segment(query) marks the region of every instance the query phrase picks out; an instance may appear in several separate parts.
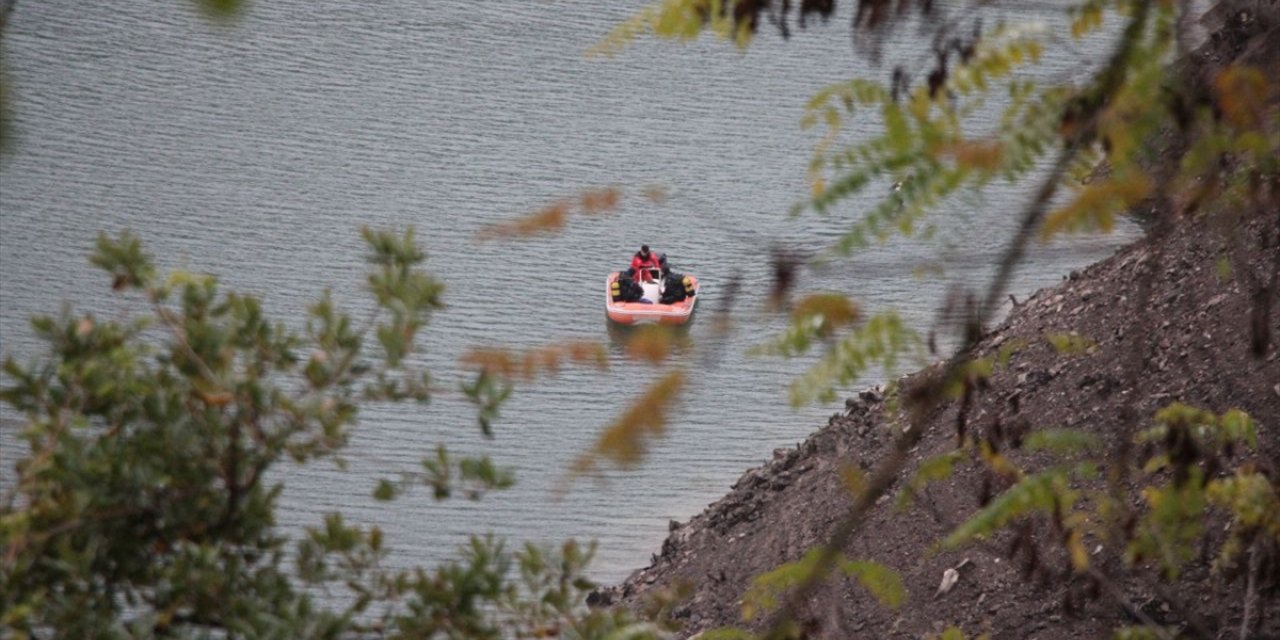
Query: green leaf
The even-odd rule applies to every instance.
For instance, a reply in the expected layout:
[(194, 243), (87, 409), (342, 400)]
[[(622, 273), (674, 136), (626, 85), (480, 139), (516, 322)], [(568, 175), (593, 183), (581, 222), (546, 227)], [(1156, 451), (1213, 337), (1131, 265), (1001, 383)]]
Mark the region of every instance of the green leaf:
[(1206, 488), (1206, 494), (1210, 502), (1228, 509), (1234, 519), (1244, 528), (1261, 529), (1274, 538), (1280, 539), (1280, 497), (1266, 476), (1260, 473), (1238, 469), (1234, 476), (1211, 480)]
[(605, 640), (655, 640), (665, 637), (665, 634), (660, 627), (654, 624), (645, 622), (646, 623), (634, 623), (611, 632), (603, 638)]
[(1091, 351), (1096, 347), (1096, 343), (1092, 340), (1073, 331), (1066, 333), (1051, 333), (1046, 335), (1046, 339), (1058, 354), (1067, 356), (1080, 355)]
[(1059, 453), (1070, 453), (1098, 447), (1100, 442), (1097, 437), (1082, 431), (1074, 429), (1042, 429), (1031, 432), (1023, 441), (1023, 448), (1029, 451), (1039, 451), (1044, 450)]
[(915, 146), (911, 129), (900, 107), (894, 103), (887, 103), (882, 111), (887, 139), (891, 149), (900, 154), (904, 153)]
[(751, 621), (759, 616), (773, 611), (779, 605), (779, 600), (786, 592), (811, 578), (821, 556), (821, 549), (815, 548), (809, 550), (801, 560), (785, 563), (767, 572), (754, 577), (748, 590), (743, 595), (741, 601), (742, 616), (745, 621)]
[(214, 18), (224, 19), (236, 16), (241, 11), (245, 4), (245, 0), (198, 0), (205, 13)]
[(1258, 446), (1256, 424), (1248, 414), (1238, 409), (1230, 409), (1220, 418), (1219, 422), (1222, 434), (1227, 441), (1236, 442), (1242, 441), (1248, 444), (1251, 448), (1256, 450)]
[(1071, 508), (1077, 494), (1067, 485), (1068, 467), (1054, 467), (1046, 471), (1025, 477), (993, 500), (984, 508), (958, 527), (941, 542), (943, 549), (953, 550), (976, 539), (985, 538), (1016, 519), (1032, 513), (1052, 513), (1055, 509), (1065, 512)]
[[(823, 554), (821, 548), (812, 548), (799, 560), (783, 564), (768, 572), (756, 576), (741, 601), (743, 620), (750, 621), (775, 609), (786, 592), (812, 579)], [(887, 565), (869, 561), (847, 559), (842, 555), (836, 554), (835, 567), (846, 576), (852, 577), (879, 601), (896, 610), (905, 598), (906, 592), (900, 575)]]
[(375, 499), (382, 501), (389, 501), (394, 499), (397, 494), (396, 486), (388, 480), (383, 479), (378, 482), (373, 494)]
[(698, 640), (757, 640), (758, 636), (746, 630), (738, 628), (720, 628), (702, 632), (697, 636)]
[(1114, 633), (1113, 640), (1159, 640), (1178, 636), (1179, 630), (1175, 627), (1143, 626), (1130, 626), (1118, 628)]
[(832, 401), (836, 396), (835, 387), (850, 384), (857, 380), (873, 365), (878, 363), (887, 371), (891, 371), (901, 356), (919, 350), (922, 344), (917, 334), (905, 326), (895, 312), (886, 312), (872, 316), (829, 347), (822, 359), (791, 384), (790, 394), (793, 407), (815, 400)]
[(857, 561), (842, 559), (839, 565), (840, 569), (845, 575), (853, 577), (882, 604), (896, 610), (901, 606), (906, 597), (906, 591), (900, 574), (886, 565), (870, 561)]
[(140, 238), (125, 230), (114, 240), (104, 233), (99, 234), (96, 243), (96, 250), (90, 258), (90, 262), (113, 276), (113, 289), (132, 288), (146, 288), (152, 286), (154, 275), (154, 268), (150, 256), (143, 252)]
[(914, 497), (930, 483), (950, 477), (954, 471), (955, 466), (970, 459), (968, 452), (962, 449), (955, 449), (927, 459), (919, 464), (918, 468), (899, 495), (897, 503), (901, 508), (910, 504)]

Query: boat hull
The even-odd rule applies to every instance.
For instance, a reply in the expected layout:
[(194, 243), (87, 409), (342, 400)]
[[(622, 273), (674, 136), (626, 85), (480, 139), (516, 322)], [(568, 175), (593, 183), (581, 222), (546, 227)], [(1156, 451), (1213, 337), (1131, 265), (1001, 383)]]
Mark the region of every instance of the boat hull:
[(676, 304), (665, 304), (630, 302), (614, 302), (610, 293), (611, 284), (619, 277), (619, 272), (612, 272), (606, 280), (605, 291), (606, 314), (611, 321), (624, 325), (651, 324), (681, 325), (687, 323), (692, 316), (697, 302), (699, 285), (696, 277), (689, 276), (693, 282), (695, 294)]

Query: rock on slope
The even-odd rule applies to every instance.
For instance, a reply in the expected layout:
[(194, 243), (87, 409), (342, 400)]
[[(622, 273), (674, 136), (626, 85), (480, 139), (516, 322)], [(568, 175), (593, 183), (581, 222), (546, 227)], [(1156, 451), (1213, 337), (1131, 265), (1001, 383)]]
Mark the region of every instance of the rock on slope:
[[(1280, 461), (1280, 366), (1275, 339), (1260, 358), (1251, 354), (1250, 299), (1242, 284), (1246, 272), (1259, 279), (1274, 277), (1280, 251), (1280, 219), (1272, 211), (1240, 224), (1241, 255), (1229, 280), (1222, 277), (1223, 235), (1200, 221), (1185, 221), (1160, 241), (1141, 241), (1023, 302), (975, 348), (975, 357), (993, 356), (1005, 344), (1027, 343), (973, 400), (967, 427), (974, 433), (1048, 427), (1076, 428), (1099, 436), (1112, 446), (1128, 428), (1122, 419), (1126, 406), (1134, 406), (1142, 420), (1174, 400), (1220, 412), (1239, 407), (1256, 418), (1264, 461)], [(1064, 610), (1065, 588), (1045, 572), (1024, 580), (1025, 551), (1017, 562), (1010, 561), (1007, 537), (952, 553), (932, 553), (928, 549), (977, 508), (981, 494), (989, 492), (980, 469), (963, 467), (902, 512), (889, 499), (876, 506), (845, 551), (846, 556), (883, 562), (901, 572), (909, 595), (897, 613), (878, 604), (850, 578), (832, 578), (803, 606), (802, 619), (829, 638), (918, 638), (954, 623), (972, 634), (987, 630), (995, 638), (1103, 638), (1115, 627), (1132, 622), (1134, 608), (1157, 621), (1179, 626), (1194, 620), (1215, 630), (1239, 627), (1245, 581), (1226, 582), (1197, 563), (1161, 595), (1153, 591), (1153, 570), (1072, 611)], [(654, 564), (596, 595), (596, 601), (637, 607), (655, 589), (685, 583), (693, 592), (674, 612), (687, 636), (717, 626), (742, 625), (739, 601), (753, 578), (825, 541), (852, 501), (839, 476), (843, 464), (871, 468), (892, 443), (883, 396), (877, 391), (866, 391), (794, 450), (777, 450), (767, 465), (746, 472), (727, 495), (685, 524), (675, 523)], [(955, 447), (956, 402), (933, 414), (892, 495), (920, 462)], [(1098, 344), (1086, 353), (1063, 358), (1044, 340), (1047, 334), (1074, 332)], [(1280, 637), (1280, 608), (1272, 591), (1255, 617), (1255, 637)], [(935, 597), (944, 571), (969, 559), (949, 593)], [(1140, 295), (1137, 273), (1152, 260), (1157, 275), (1148, 296)], [(1105, 550), (1096, 557), (1103, 567), (1118, 568), (1118, 550)], [(1042, 557), (1045, 568), (1064, 569), (1060, 553)], [(1125, 372), (1140, 357), (1140, 375)], [(1274, 309), (1268, 323), (1280, 323), (1280, 310)], [(1019, 459), (1034, 470), (1035, 459)]]

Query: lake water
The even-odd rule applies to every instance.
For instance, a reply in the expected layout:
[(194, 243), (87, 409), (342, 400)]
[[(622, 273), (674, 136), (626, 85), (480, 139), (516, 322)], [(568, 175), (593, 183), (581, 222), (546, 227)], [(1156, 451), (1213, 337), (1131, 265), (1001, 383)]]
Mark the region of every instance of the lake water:
[[(450, 556), (469, 531), (490, 531), (516, 541), (599, 540), (595, 577), (612, 582), (648, 562), (673, 519), (685, 520), (722, 495), (743, 471), (821, 427), (837, 406), (787, 407), (787, 384), (807, 363), (748, 357), (745, 351), (785, 325), (751, 285), (767, 285), (766, 249), (772, 242), (812, 251), (832, 240), (848, 220), (883, 196), (881, 188), (852, 200), (831, 217), (787, 218), (788, 207), (807, 192), (803, 170), (816, 137), (797, 126), (808, 94), (851, 71), (886, 77), (852, 52), (844, 18), (783, 42), (770, 30), (746, 53), (705, 38), (689, 45), (643, 41), (615, 59), (586, 59), (584, 51), (642, 3), (413, 1), (257, 0), (234, 25), (210, 24), (186, 1), (154, 0), (114, 3), (43, 0), (18, 3), (1, 44), (12, 97), (16, 145), (0, 162), (0, 351), (25, 359), (39, 353), (25, 319), (67, 303), (113, 318), (131, 309), (85, 261), (98, 231), (135, 230), (163, 265), (217, 273), (226, 287), (261, 294), (275, 318), (295, 317), (328, 286), (353, 307), (364, 299), (360, 226), (417, 228), (432, 270), (448, 284), (447, 308), (428, 327), (423, 358), (446, 389), (430, 406), (367, 411), (347, 453), (349, 471), (326, 464), (283, 471), (282, 528), (296, 532), (332, 509), (386, 529), (397, 565), (431, 564)], [(704, 287), (688, 350), (674, 357), (692, 379), (667, 434), (640, 467), (578, 481), (561, 500), (553, 495), (572, 461), (658, 370), (628, 360), (608, 332), (600, 299), (604, 276), (626, 262), (642, 241), (668, 253), (677, 269), (697, 274)], [(800, 290), (843, 290), (869, 309), (895, 306), (914, 327), (928, 329), (950, 286), (987, 276), (1025, 199), (1021, 191), (997, 185), (984, 201), (956, 202), (937, 214), (938, 241), (890, 243), (819, 273), (801, 273)], [(609, 345), (609, 371), (567, 368), (559, 377), (519, 388), (489, 442), (479, 436), (470, 406), (458, 396), (456, 358), (471, 345), (535, 346), (566, 339), (602, 341)], [(386, 506), (369, 497), (376, 479), (414, 468), (440, 441), (517, 468), (517, 488), (476, 501), (434, 502), (424, 488)], [(476, 242), (479, 229), (606, 184), (623, 188), (622, 207), (612, 216), (574, 219), (565, 232), (520, 242)], [(1038, 247), (1013, 284), (1020, 297), (1108, 254), (1137, 233), (1127, 226), (1114, 235)], [(1086, 41), (1044, 59), (1036, 75), (1069, 80), (1097, 56), (1098, 42)], [(747, 285), (734, 308), (734, 330), (720, 336), (709, 320), (733, 277)], [(11, 482), (18, 416), (0, 409), (3, 477)], [(924, 61), (909, 29), (888, 44), (889, 61)], [(946, 275), (915, 279), (913, 268), (941, 255)], [(1005, 14), (1006, 19), (1062, 19), (1044, 6)], [(661, 205), (639, 196), (648, 185), (661, 185), (669, 196)], [(884, 381), (876, 370), (851, 390)]]

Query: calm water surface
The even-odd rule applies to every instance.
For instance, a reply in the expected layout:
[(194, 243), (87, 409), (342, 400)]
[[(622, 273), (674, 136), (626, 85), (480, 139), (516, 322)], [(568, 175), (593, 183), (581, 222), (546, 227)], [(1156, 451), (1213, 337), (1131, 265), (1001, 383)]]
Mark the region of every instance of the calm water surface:
[[(815, 138), (797, 127), (806, 95), (850, 71), (885, 74), (852, 55), (842, 21), (783, 43), (770, 32), (746, 54), (707, 40), (687, 45), (640, 43), (615, 60), (586, 59), (582, 52), (640, 3), (260, 0), (233, 26), (209, 24), (186, 3), (163, 0), (105, 3), (47, 0), (18, 3), (1, 45), (13, 94), (18, 145), (0, 164), (0, 350), (24, 359), (39, 353), (25, 319), (67, 303), (114, 318), (131, 308), (85, 260), (98, 230), (134, 229), (164, 265), (217, 273), (227, 287), (261, 294), (277, 318), (296, 316), (329, 285), (338, 299), (358, 308), (364, 298), (359, 226), (415, 227), (430, 256), (428, 266), (448, 284), (448, 309), (432, 320), (421, 359), (450, 390), (461, 380), (452, 364), (469, 345), (535, 346), (562, 339), (604, 340), (610, 345), (610, 371), (566, 369), (558, 378), (518, 389), (491, 442), (479, 438), (470, 406), (449, 390), (428, 406), (368, 410), (347, 452), (348, 472), (323, 464), (285, 471), (281, 526), (296, 532), (335, 508), (387, 530), (398, 565), (431, 564), (451, 555), (469, 531), (490, 531), (517, 541), (555, 542), (567, 537), (599, 539), (596, 578), (613, 581), (649, 561), (672, 519), (685, 520), (722, 495), (741, 473), (821, 426), (834, 407), (787, 408), (786, 385), (807, 363), (748, 358), (744, 351), (784, 325), (754, 294), (738, 299), (734, 332), (715, 336), (708, 318), (730, 278), (764, 284), (770, 274), (762, 256), (772, 242), (813, 250), (835, 237), (844, 222), (885, 193), (878, 188), (831, 218), (785, 216), (790, 204), (805, 193), (804, 167)], [(580, 481), (559, 501), (552, 496), (570, 463), (656, 371), (626, 360), (607, 330), (600, 299), (601, 281), (646, 241), (704, 282), (701, 316), (688, 331), (695, 348), (674, 358), (693, 373), (678, 414), (643, 466)], [(949, 286), (988, 275), (1023, 198), (996, 187), (986, 200), (956, 202), (937, 215), (938, 241), (890, 243), (823, 272), (802, 274), (800, 288), (844, 290), (870, 308), (896, 306), (916, 328), (929, 328)], [(517, 488), (479, 501), (433, 502), (423, 489), (386, 507), (369, 498), (376, 479), (411, 469), (441, 441), (463, 452), (485, 452), (519, 472)], [(618, 184), (627, 194), (615, 216), (576, 220), (564, 233), (518, 243), (476, 243), (477, 230), (590, 187)], [(1113, 236), (1042, 247), (1014, 283), (1019, 296), (1057, 281), (1068, 271), (1109, 254), (1135, 232), (1126, 228)], [(1059, 79), (1078, 74), (1096, 49), (1086, 43), (1044, 60), (1036, 73)], [(0, 441), (7, 480), (17, 451), (15, 414), (4, 408)], [(940, 254), (946, 275), (915, 279), (912, 269)], [(638, 196), (644, 186), (657, 184), (670, 195), (661, 206)], [(1026, 9), (1008, 18), (1059, 20), (1056, 13)], [(890, 60), (914, 59), (890, 42)], [(879, 370), (855, 387), (885, 380)], [(908, 30), (897, 34), (898, 44), (919, 36)]]

